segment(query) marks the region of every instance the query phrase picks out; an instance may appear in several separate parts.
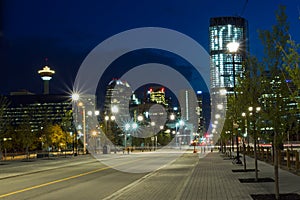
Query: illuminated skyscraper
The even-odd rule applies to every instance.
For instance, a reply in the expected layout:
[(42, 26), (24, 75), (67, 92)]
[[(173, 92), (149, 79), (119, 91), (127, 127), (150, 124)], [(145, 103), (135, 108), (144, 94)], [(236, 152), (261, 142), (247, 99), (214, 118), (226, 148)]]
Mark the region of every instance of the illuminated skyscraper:
[(119, 79), (112, 79), (114, 80), (110, 81), (106, 89), (105, 103), (104, 108), (104, 114), (106, 115), (110, 115), (118, 113), (119, 118), (123, 120), (128, 119), (130, 118), (129, 113), (129, 105), (131, 98), (132, 92), (130, 87), (128, 83)]
[(210, 63), (210, 79), (211, 111), (212, 134), (217, 135), (213, 138), (219, 138), (218, 136), (221, 132), (225, 117), (226, 101), (226, 96), (230, 94), (239, 95), (233, 91), (238, 82), (238, 77), (242, 76), (244, 68), (242, 63), (245, 61), (248, 50), (248, 24), (246, 19), (239, 17), (218, 17), (210, 19), (209, 33), (210, 55), (211, 62)]
[(148, 92), (150, 96), (150, 101), (153, 102), (164, 105), (166, 106), (167, 104), (165, 97), (165, 90), (162, 86), (162, 88), (150, 88)]
[[(234, 83), (237, 83), (237, 78), (241, 75), (243, 71), (242, 64), (245, 60), (248, 49), (248, 24), (246, 19), (239, 17), (218, 17), (216, 18), (211, 18), (210, 21), (209, 34), (210, 50), (211, 64), (210, 68), (211, 74), (211, 90), (212, 94), (216, 93), (221, 89), (225, 89), (228, 91), (232, 91), (234, 87)], [(227, 45), (233, 42), (235, 42), (239, 44), (238, 50), (235, 53), (229, 52)]]

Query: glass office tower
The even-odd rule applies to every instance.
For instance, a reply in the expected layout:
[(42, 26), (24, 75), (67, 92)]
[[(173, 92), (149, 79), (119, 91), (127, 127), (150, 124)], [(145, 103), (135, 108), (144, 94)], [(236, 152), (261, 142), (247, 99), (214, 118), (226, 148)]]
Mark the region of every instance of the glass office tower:
[[(209, 34), (210, 50), (211, 64), (210, 68), (211, 72), (211, 92), (213, 93), (217, 91), (221, 88), (225, 88), (229, 93), (233, 89), (238, 77), (241, 76), (243, 70), (242, 65), (248, 51), (248, 44), (247, 29), (248, 25), (247, 21), (243, 18), (239, 17), (219, 17), (215, 18), (211, 18), (210, 21)], [(234, 53), (230, 53), (227, 47), (227, 43), (235, 42), (239, 43), (238, 51)]]
[[(244, 71), (243, 62), (245, 61), (248, 50), (248, 23), (244, 18), (238, 17), (217, 17), (210, 19), (209, 33), (210, 57), (211, 60), (210, 65), (210, 76), (211, 112), (211, 121), (210, 128), (212, 135), (218, 137), (221, 133), (222, 129), (222, 125), (225, 121), (227, 96), (234, 93), (234, 88), (238, 82), (238, 77), (242, 76), (242, 72)], [(229, 49), (227, 45), (231, 43), (238, 44), (238, 49), (232, 53)]]

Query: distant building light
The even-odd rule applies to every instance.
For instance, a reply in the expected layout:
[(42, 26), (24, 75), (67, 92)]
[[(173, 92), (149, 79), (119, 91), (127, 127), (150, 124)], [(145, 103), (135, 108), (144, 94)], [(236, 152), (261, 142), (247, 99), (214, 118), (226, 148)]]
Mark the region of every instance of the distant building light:
[(197, 91), (197, 94), (202, 94), (202, 91)]
[(41, 79), (47, 81), (52, 79), (52, 77), (48, 76), (44, 76), (40, 77), (43, 78)]

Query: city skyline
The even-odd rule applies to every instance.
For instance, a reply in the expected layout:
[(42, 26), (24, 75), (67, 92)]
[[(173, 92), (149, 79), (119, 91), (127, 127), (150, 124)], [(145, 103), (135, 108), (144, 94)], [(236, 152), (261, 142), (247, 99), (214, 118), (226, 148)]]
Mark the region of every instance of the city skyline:
[[(275, 13), (280, 3), (287, 6), (286, 14), (291, 25), (291, 34), (292, 38), (299, 41), (299, 36), (296, 32), (299, 22), (298, 3), (294, 1), (285, 2), (279, 0), (272, 4), (264, 2), (252, 1), (236, 3), (232, 2), (218, 2), (220, 6), (212, 7), (214, 3), (204, 2), (200, 3), (193, 2), (181, 4), (178, 0), (172, 4), (165, 2), (160, 4), (150, 3), (144, 5), (136, 4), (127, 5), (123, 8), (121, 3), (114, 6), (110, 3), (94, 4), (93, 12), (99, 9), (103, 11), (98, 14), (92, 12), (87, 16), (83, 14), (77, 17), (76, 12), (85, 8), (90, 8), (91, 4), (70, 5), (68, 1), (64, 2), (38, 3), (33, 1), (17, 6), (14, 2), (4, 1), (2, 8), (4, 17), (1, 26), (1, 66), (5, 66), (1, 82), (0, 93), (5, 94), (22, 89), (26, 89), (34, 93), (41, 94), (43, 90), (40, 78), (35, 72), (45, 65), (44, 59), (48, 57), (48, 65), (56, 71), (55, 77), (51, 82), (51, 92), (56, 93), (67, 92), (71, 87), (78, 69), (85, 56), (100, 42), (118, 32), (137, 27), (152, 26), (164, 27), (176, 30), (188, 35), (196, 40), (208, 51), (208, 29), (210, 17), (240, 15), (248, 20), (249, 26), (250, 53), (259, 57), (262, 53), (262, 48), (258, 39), (257, 29), (270, 29), (275, 22)], [(137, 18), (136, 14), (144, 13), (142, 17)], [(153, 11), (144, 12), (149, 6)], [(197, 18), (198, 26), (193, 19)], [(21, 15), (15, 16), (16, 11)], [(110, 8), (110, 10), (103, 10), (103, 8)], [(59, 23), (60, 16), (63, 20)], [(259, 11), (265, 11), (259, 15)], [(121, 20), (120, 16), (126, 16)], [(209, 7), (213, 9), (203, 9)]]

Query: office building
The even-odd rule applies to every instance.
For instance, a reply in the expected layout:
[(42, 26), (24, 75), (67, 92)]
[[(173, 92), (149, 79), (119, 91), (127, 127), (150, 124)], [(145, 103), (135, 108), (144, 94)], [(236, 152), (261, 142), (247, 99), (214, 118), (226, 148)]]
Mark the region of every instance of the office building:
[[(230, 91), (234, 88), (234, 83), (236, 83), (239, 76), (241, 76), (243, 69), (242, 65), (245, 60), (248, 50), (248, 27), (247, 20), (243, 18), (239, 17), (217, 17), (210, 19), (209, 33), (209, 37), (211, 64), (210, 68), (211, 74), (211, 89), (213, 93), (217, 91), (221, 88), (224, 88)], [(238, 48), (236, 52), (229, 52), (228, 45), (234, 42), (238, 44)]]
[[(10, 95), (7, 95), (6, 97), (10, 103), (8, 108), (5, 109), (3, 117), (5, 121), (7, 118), (11, 123), (11, 125), (16, 126), (20, 125), (23, 122), (29, 120), (31, 127), (31, 131), (34, 132), (38, 131), (42, 128), (45, 123), (57, 124), (61, 123), (67, 112), (72, 110), (72, 105), (69, 97), (65, 95), (54, 95), (50, 94), (46, 95), (37, 95), (27, 92), (15, 92)], [(72, 121), (72, 116), (68, 120)]]

